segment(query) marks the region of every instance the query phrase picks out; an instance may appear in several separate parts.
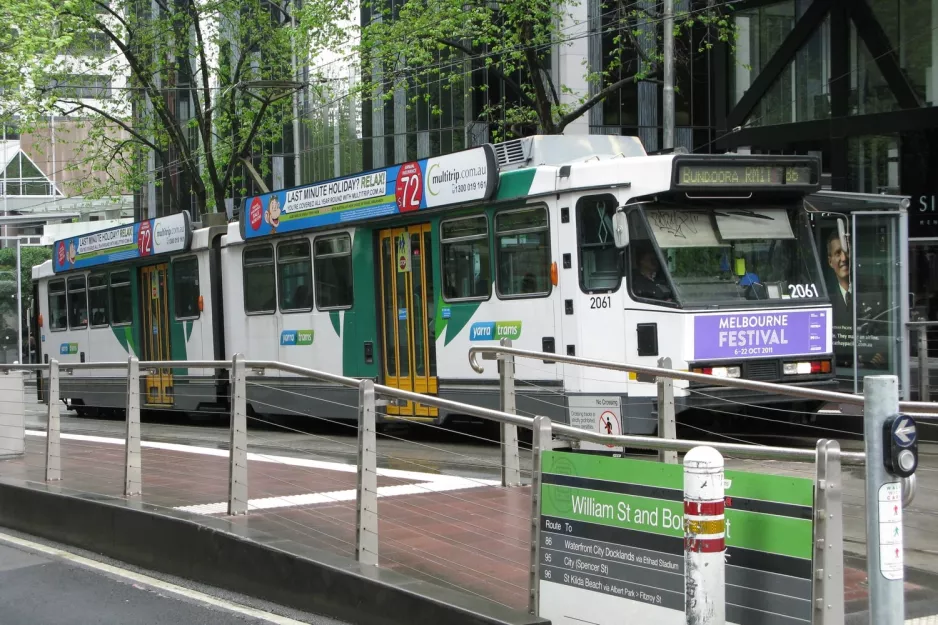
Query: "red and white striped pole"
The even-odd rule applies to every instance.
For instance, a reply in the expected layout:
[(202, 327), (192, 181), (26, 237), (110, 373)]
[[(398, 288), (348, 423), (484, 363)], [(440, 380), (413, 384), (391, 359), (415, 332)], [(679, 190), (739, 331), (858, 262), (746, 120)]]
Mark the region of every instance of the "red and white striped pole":
[(724, 493), (724, 463), (722, 455), (712, 447), (700, 446), (689, 451), (684, 458), (684, 538), (685, 572), (685, 613), (687, 625), (725, 625), (725, 536)]

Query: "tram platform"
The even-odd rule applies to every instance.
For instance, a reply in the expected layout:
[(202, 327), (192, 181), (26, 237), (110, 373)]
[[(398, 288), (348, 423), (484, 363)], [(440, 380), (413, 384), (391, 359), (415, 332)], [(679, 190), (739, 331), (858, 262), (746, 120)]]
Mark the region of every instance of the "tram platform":
[[(0, 525), (16, 524), (117, 558), (126, 557), (135, 535), (138, 558), (156, 570), (197, 576), (202, 570), (196, 560), (207, 551), (197, 543), (199, 532), (164, 536), (158, 522), (170, 519), (201, 530), (205, 540), (213, 542), (208, 557), (233, 566), (221, 578), (250, 577), (239, 584), (269, 600), (294, 599), (311, 580), (290, 588), (281, 587), (295, 570), (283, 559), (292, 557), (324, 561), (332, 567), (348, 566), (355, 553), (355, 467), (343, 463), (249, 453), (249, 514), (227, 517), (228, 458), (226, 450), (167, 443), (144, 442), (142, 452), (143, 494), (129, 498), (122, 496), (124, 451), (121, 439), (62, 434), (62, 481), (44, 482), (44, 433), (28, 432), (25, 456), (0, 461)], [(379, 570), (401, 573), (395, 580), (415, 579), (422, 583), (408, 587), (406, 593), (441, 592), (432, 599), (437, 605), (452, 600), (466, 613), (484, 619), (464, 622), (527, 623), (545, 622), (525, 614), (528, 601), (530, 487), (502, 488), (490, 480), (379, 468)], [(909, 569), (906, 579), (907, 617), (932, 613), (938, 599), (938, 576)], [(868, 599), (865, 564), (861, 558), (848, 556), (845, 575), (848, 622), (862, 622)], [(231, 561), (217, 553), (219, 531), (277, 555), (272, 561), (256, 557)], [(145, 513), (151, 520), (124, 524), (121, 516), (94, 514), (92, 520), (79, 515), (91, 505)], [(45, 504), (46, 510), (29, 503), (23, 492), (63, 495), (70, 505)]]

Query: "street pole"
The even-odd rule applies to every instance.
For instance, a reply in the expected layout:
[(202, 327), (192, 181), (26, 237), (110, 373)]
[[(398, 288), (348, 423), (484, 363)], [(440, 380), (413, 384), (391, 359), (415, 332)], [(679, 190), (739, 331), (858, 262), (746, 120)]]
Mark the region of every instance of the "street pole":
[(18, 329), (17, 335), (18, 337), (18, 358), (21, 363), (23, 362), (23, 336), (22, 329), (23, 325), (22, 314), (21, 263), (21, 242), (19, 238), (16, 239), (16, 285), (17, 283), (16, 298)]
[(864, 379), (864, 432), (867, 460), (865, 464), (866, 482), (866, 498), (867, 572), (869, 587), (869, 612), (871, 625), (902, 625), (904, 621), (904, 583), (902, 529), (902, 498), (901, 479), (887, 472), (884, 462), (884, 446), (890, 442), (884, 440), (884, 423), (899, 413), (898, 377), (894, 376), (869, 376)]
[[(294, 162), (294, 186), (301, 186), (300, 139), (299, 90), (295, 90), (293, 94), (292, 105), (292, 112), (293, 118), (292, 122), (293, 140)], [(299, 81), (299, 69), (297, 63), (296, 46), (294, 40), (291, 53), (291, 62), (294, 81)], [(291, 25), (295, 38), (297, 30), (294, 13), (298, 8), (298, 3), (295, 3), (290, 13)]]
[(663, 59), (664, 63), (663, 74), (663, 149), (670, 149), (674, 147), (675, 104), (674, 99), (674, 0), (664, 0), (663, 27), (664, 31), (663, 49)]

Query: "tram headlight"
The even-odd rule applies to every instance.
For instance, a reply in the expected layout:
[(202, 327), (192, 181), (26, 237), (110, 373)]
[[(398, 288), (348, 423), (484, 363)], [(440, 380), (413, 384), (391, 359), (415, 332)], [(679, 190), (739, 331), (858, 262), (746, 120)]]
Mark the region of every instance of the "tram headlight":
[(786, 375), (806, 375), (824, 373), (831, 373), (831, 360), (823, 360), (821, 361), (791, 362), (783, 364), (783, 373)]
[(727, 367), (712, 367), (697, 368), (693, 369), (693, 373), (700, 373), (717, 377), (728, 378), (739, 378), (741, 375), (741, 368), (738, 366), (731, 366)]

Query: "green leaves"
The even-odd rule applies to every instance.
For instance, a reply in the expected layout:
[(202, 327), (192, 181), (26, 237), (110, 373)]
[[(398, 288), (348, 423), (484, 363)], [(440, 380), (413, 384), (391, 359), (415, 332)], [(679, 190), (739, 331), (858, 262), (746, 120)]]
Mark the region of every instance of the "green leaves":
[[(451, 85), (460, 80), (470, 84), (469, 90), (491, 92), (496, 81), (505, 86), (498, 100), (489, 95), (478, 114), (478, 121), (486, 121), (497, 139), (508, 138), (533, 126), (541, 133), (557, 133), (630, 82), (658, 81), (662, 63), (662, 2), (637, 3), (632, 0), (607, 0), (601, 3), (600, 15), (588, 24), (575, 22), (572, 13), (583, 14), (582, 0), (560, 3), (543, 0), (516, 0), (495, 2), (484, 0), (404, 0), (392, 15), (385, 2), (367, 0), (365, 14), (378, 17), (364, 23), (359, 51), (365, 69), (372, 67), (372, 79), (363, 91), (381, 98), (402, 88), (413, 101), (423, 90), (435, 84)], [(715, 41), (733, 42), (735, 27), (723, 14), (725, 2), (693, 2), (690, 10), (675, 16), (674, 34), (680, 45), (676, 53), (676, 64), (690, 62), (694, 42), (704, 51)], [(603, 68), (590, 68), (584, 64), (582, 79), (593, 87), (587, 92), (552, 83), (553, 55), (590, 35), (602, 46)], [(582, 83), (579, 76), (567, 76), (571, 84)]]
[(58, 137), (87, 169), (108, 172), (103, 178), (86, 178), (82, 192), (100, 196), (106, 192), (134, 190), (154, 179), (163, 180), (174, 198), (183, 190), (175, 188), (179, 172), (188, 180), (199, 211), (223, 210), (225, 198), (240, 185), (242, 155), (261, 161), (260, 169), (269, 169), (271, 151), (286, 151), (280, 145), (293, 119), (292, 98), (277, 84), (295, 83), (299, 68), (314, 66), (320, 54), (346, 42), (352, 5), (344, 0), (305, 0), (299, 8), (295, 0), (154, 0), (47, 0), (3, 0), (0, 18), (13, 28), (0, 31), (0, 116), (15, 117), (20, 127), (42, 128), (51, 115), (79, 118), (86, 127), (74, 137)]

